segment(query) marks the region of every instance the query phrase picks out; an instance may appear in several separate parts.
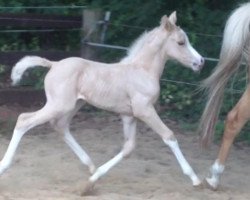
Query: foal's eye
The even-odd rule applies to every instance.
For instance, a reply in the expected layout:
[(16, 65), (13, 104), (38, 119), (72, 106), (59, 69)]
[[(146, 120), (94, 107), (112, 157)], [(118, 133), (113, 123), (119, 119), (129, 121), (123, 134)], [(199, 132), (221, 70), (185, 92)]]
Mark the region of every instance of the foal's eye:
[(183, 41), (179, 41), (178, 44), (178, 45), (182, 46), (185, 45), (185, 42)]

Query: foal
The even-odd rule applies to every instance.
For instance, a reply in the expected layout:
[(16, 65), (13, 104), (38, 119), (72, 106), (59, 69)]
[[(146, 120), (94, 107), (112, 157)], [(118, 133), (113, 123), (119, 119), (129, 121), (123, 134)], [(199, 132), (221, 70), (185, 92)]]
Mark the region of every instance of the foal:
[[(246, 63), (248, 69), (250, 65), (250, 3), (246, 3), (234, 11), (228, 20), (225, 27), (223, 41), (220, 55), (220, 59), (218, 64), (211, 76), (204, 81), (204, 87), (208, 89), (209, 97), (200, 122), (200, 131), (203, 136), (203, 141), (206, 145), (210, 141), (214, 133), (215, 126), (223, 98), (224, 89), (230, 77), (236, 72), (243, 58)], [(228, 156), (229, 150), (236, 136), (250, 117), (250, 85), (248, 84), (247, 88), (239, 101), (232, 110), (228, 113), (225, 125), (225, 131), (224, 129), (222, 144), (217, 159), (211, 168), (211, 177), (207, 178), (206, 180), (210, 186), (214, 189), (218, 188), (220, 174), (223, 174), (225, 162)]]
[[(135, 144), (136, 130), (136, 119), (143, 121), (156, 132), (171, 149), (176, 157), (184, 173), (189, 176), (194, 186), (199, 185), (200, 181), (184, 157), (179, 147), (176, 139), (173, 133), (161, 120), (154, 107), (160, 91), (159, 80), (162, 74), (166, 61), (170, 59), (174, 59), (191, 68), (195, 71), (199, 71), (204, 63), (204, 59), (198, 54), (190, 44), (186, 34), (183, 30), (176, 25), (177, 17), (174, 11), (169, 17), (163, 16), (161, 20), (160, 25), (149, 32), (144, 34), (133, 44), (125, 58), (118, 63), (110, 64), (95, 62), (75, 57), (67, 58), (57, 62), (34, 56), (25, 57), (18, 62), (13, 68), (11, 77), (14, 84), (18, 83), (26, 69), (37, 66), (41, 66), (50, 68), (44, 82), (47, 101), (45, 106), (41, 109), (35, 112), (21, 114), (18, 118), (10, 144), (0, 164), (0, 173), (3, 173), (10, 165), (17, 147), (22, 137), (27, 131), (36, 126), (49, 121), (55, 129), (64, 135), (65, 141), (79, 158), (83, 164), (87, 165), (92, 175), (89, 179), (85, 192), (93, 187), (95, 182), (125, 157), (129, 155), (134, 148)], [(125, 139), (123, 148), (117, 155), (103, 165), (96, 169), (92, 161), (85, 151), (81, 148), (70, 132), (69, 125), (72, 118), (77, 111), (83, 104), (84, 101), (99, 108), (118, 113), (120, 114), (123, 122), (123, 130)]]

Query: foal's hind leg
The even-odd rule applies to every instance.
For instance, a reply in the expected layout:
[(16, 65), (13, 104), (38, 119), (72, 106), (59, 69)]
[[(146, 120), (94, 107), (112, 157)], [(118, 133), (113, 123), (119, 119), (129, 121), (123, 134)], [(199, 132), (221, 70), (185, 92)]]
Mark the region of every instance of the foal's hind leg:
[(220, 175), (222, 174), (224, 170), (224, 166), (229, 153), (230, 148), (235, 138), (245, 124), (249, 119), (250, 115), (250, 86), (248, 86), (247, 89), (239, 101), (236, 105), (228, 114), (225, 124), (225, 131), (224, 129), (222, 144), (219, 152), (218, 157), (212, 166), (210, 170), (211, 172), (211, 177), (207, 178), (206, 179), (207, 183), (214, 189), (217, 189), (219, 182)]
[(10, 142), (7, 150), (3, 158), (0, 163), (0, 174), (2, 174), (10, 165), (13, 159), (13, 157), (15, 153), (19, 143), (22, 137), (27, 131), (36, 126), (44, 123), (48, 121), (56, 116), (57, 112), (54, 111), (52, 106), (46, 105), (43, 108), (35, 112), (29, 113), (24, 113), (20, 115), (19, 115), (13, 134), (12, 138)]
[(71, 111), (60, 118), (56, 120), (51, 121), (51, 125), (55, 128), (55, 130), (63, 134), (64, 136), (64, 140), (69, 146), (77, 156), (83, 164), (87, 165), (89, 168), (90, 173), (93, 174), (95, 170), (95, 166), (92, 161), (91, 159), (85, 151), (85, 150), (81, 148), (81, 147), (77, 142), (73, 136), (71, 135), (69, 126), (71, 120), (75, 114), (81, 107), (84, 104), (80, 102), (78, 102), (75, 108)]
[(85, 187), (83, 192), (82, 195), (84, 195), (91, 191), (95, 183), (98, 179), (104, 175), (113, 167), (120, 162), (123, 158), (128, 156), (131, 153), (135, 146), (136, 126), (136, 119), (132, 117), (128, 116), (122, 116), (123, 124), (123, 129), (125, 142), (122, 150), (117, 155), (107, 162), (98, 168), (94, 174), (89, 178), (87, 186)]

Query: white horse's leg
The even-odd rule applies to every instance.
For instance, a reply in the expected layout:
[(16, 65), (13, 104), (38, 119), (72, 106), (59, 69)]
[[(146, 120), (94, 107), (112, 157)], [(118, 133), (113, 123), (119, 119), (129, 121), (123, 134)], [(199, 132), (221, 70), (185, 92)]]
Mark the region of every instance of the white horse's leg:
[(82, 194), (84, 195), (90, 191), (93, 187), (95, 182), (101, 177), (107, 173), (110, 169), (120, 162), (123, 158), (128, 156), (131, 153), (135, 146), (136, 126), (136, 119), (132, 117), (128, 116), (122, 116), (123, 124), (123, 129), (125, 140), (125, 142), (123, 148), (117, 155), (107, 162), (98, 168), (94, 174), (89, 178), (88, 183)]
[(210, 189), (211, 188), (212, 190), (216, 190), (219, 184), (219, 181), (220, 177), (222, 174), (224, 170), (225, 166), (221, 164), (220, 164), (218, 160), (217, 159), (211, 167), (210, 170), (211, 176), (206, 178), (205, 180), (207, 183)]
[(2, 174), (10, 165), (13, 159), (14, 155), (22, 137), (27, 131), (36, 126), (44, 123), (55, 117), (56, 113), (50, 106), (44, 106), (42, 109), (32, 113), (24, 113), (20, 115), (19, 115), (13, 134), (12, 138), (5, 154), (3, 158), (0, 163), (0, 174)]
[(143, 121), (157, 133), (161, 136), (163, 140), (170, 148), (174, 154), (181, 167), (184, 174), (188, 176), (191, 180), (193, 185), (196, 186), (201, 184), (201, 182), (197, 175), (195, 173), (190, 165), (185, 158), (180, 149), (177, 141), (173, 133), (162, 121), (156, 112), (153, 106), (148, 106), (148, 105), (144, 107), (142, 103), (137, 109), (136, 112), (137, 117)]
[(248, 86), (246, 90), (238, 102), (235, 106), (228, 114), (225, 123), (225, 130), (224, 130), (222, 142), (218, 156), (216, 160), (210, 169), (210, 176), (206, 178), (206, 181), (213, 190), (216, 190), (219, 184), (219, 181), (222, 174), (224, 170), (225, 166), (226, 159), (228, 158), (229, 152), (235, 138), (240, 132), (242, 128), (250, 118), (250, 86)]

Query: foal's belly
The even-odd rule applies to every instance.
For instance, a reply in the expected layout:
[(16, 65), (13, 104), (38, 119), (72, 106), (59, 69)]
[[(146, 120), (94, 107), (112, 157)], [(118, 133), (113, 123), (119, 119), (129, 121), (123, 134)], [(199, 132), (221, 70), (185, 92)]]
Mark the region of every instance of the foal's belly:
[(125, 98), (115, 96), (115, 97), (110, 94), (111, 93), (107, 94), (101, 93), (100, 94), (93, 96), (95, 97), (83, 96), (85, 97), (85, 101), (94, 106), (98, 108), (122, 114), (126, 114), (131, 115), (132, 113), (132, 109), (129, 101)]

